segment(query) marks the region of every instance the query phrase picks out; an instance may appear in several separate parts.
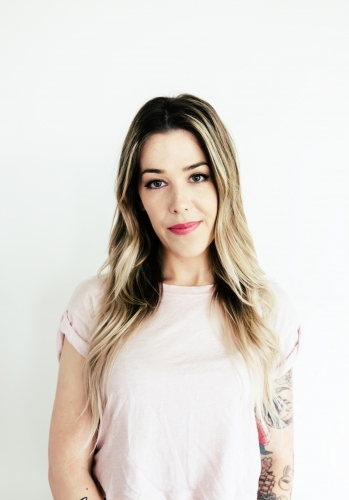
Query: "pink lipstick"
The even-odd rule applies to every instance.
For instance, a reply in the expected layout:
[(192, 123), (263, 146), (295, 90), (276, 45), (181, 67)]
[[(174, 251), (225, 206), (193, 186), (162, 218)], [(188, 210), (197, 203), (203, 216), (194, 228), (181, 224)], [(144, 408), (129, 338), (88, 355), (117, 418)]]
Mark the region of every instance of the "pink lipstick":
[(171, 231), (176, 234), (181, 235), (185, 235), (193, 231), (198, 227), (201, 222), (202, 221), (195, 221), (193, 222), (189, 222), (181, 224), (177, 224), (168, 228)]

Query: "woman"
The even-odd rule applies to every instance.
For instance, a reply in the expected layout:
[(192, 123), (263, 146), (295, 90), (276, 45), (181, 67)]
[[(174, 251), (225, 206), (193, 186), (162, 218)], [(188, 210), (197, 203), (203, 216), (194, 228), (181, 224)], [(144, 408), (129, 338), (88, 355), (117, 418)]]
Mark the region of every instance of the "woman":
[(299, 322), (287, 295), (277, 286), (268, 281), (258, 264), (242, 206), (238, 169), (231, 138), (215, 111), (208, 103), (194, 96), (185, 94), (174, 98), (155, 98), (146, 103), (134, 118), (123, 145), (116, 185), (117, 207), (109, 244), (109, 257), (96, 276), (86, 280), (77, 287), (62, 317), (58, 333), (59, 375), (51, 426), (49, 452), (50, 462), (49, 481), (55, 500), (137, 500), (223, 500), (290, 499), (293, 479), (292, 366), (298, 348)]

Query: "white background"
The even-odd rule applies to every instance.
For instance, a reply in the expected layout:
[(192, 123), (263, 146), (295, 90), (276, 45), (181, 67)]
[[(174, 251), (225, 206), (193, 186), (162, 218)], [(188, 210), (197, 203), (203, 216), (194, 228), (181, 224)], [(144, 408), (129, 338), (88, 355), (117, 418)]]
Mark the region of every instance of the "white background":
[(133, 115), (146, 100), (156, 96), (190, 92), (207, 100), (215, 107), (235, 139), (240, 161), (245, 208), (262, 268), (288, 292), (298, 309), (303, 325), (302, 351), (295, 369), (296, 464), (293, 500), (349, 500), (348, 410), (348, 265), (349, 69), (349, 2), (333, 0), (253, 1), (138, 0), (32, 1), (2, 0), (0, 17), (1, 109), (1, 285), (1, 498), (43, 500), (51, 498), (47, 482), (47, 439), (58, 365), (55, 349), (55, 336), (59, 320), (74, 288), (80, 281), (94, 275), (105, 258), (114, 205), (113, 184), (121, 145)]

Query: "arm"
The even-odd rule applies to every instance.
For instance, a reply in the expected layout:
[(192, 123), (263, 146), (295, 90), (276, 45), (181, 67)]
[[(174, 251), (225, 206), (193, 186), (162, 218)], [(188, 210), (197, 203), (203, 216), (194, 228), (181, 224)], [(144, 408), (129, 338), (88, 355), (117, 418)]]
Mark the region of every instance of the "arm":
[(286, 427), (282, 429), (273, 426), (271, 419), (267, 419), (268, 429), (268, 434), (264, 433), (258, 421), (257, 424), (259, 433), (260, 449), (262, 466), (260, 475), (257, 500), (291, 500), (293, 477), (293, 418), (292, 395), (292, 370), (289, 370), (284, 376), (274, 381), (275, 385), (276, 391), (283, 401), (283, 404), (276, 407), (279, 415)]
[(86, 411), (82, 417), (78, 419), (86, 403), (82, 374), (84, 359), (65, 338), (61, 356), (56, 394), (51, 422), (49, 442), (49, 482), (54, 500), (80, 500), (85, 498), (89, 500), (103, 500), (90, 473), (93, 456), (91, 452), (93, 448), (93, 442), (82, 453), (81, 450), (87, 438), (90, 428), (90, 417)]

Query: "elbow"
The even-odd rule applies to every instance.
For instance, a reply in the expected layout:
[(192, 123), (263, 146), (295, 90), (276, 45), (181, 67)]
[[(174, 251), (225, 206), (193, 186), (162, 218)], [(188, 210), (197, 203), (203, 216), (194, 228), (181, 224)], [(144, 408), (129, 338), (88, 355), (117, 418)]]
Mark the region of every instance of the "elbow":
[(55, 497), (55, 486), (57, 481), (55, 476), (54, 469), (50, 463), (49, 462), (48, 473), (48, 480), (49, 486), (51, 490), (53, 497)]
[(70, 461), (68, 466), (67, 461), (61, 460), (56, 460), (50, 461), (49, 459), (48, 476), (48, 481), (54, 500), (66, 498), (68, 492), (72, 491), (77, 485), (92, 481), (91, 476), (87, 468), (80, 463), (72, 464)]
[(59, 491), (64, 485), (66, 481), (65, 475), (62, 470), (59, 469), (59, 467), (55, 466), (51, 463), (49, 463), (48, 472), (48, 481), (54, 500)]
[(49, 462), (48, 473), (48, 481), (54, 500), (60, 494), (61, 490), (65, 488), (69, 482), (69, 479), (71, 479), (72, 474), (57, 463)]

